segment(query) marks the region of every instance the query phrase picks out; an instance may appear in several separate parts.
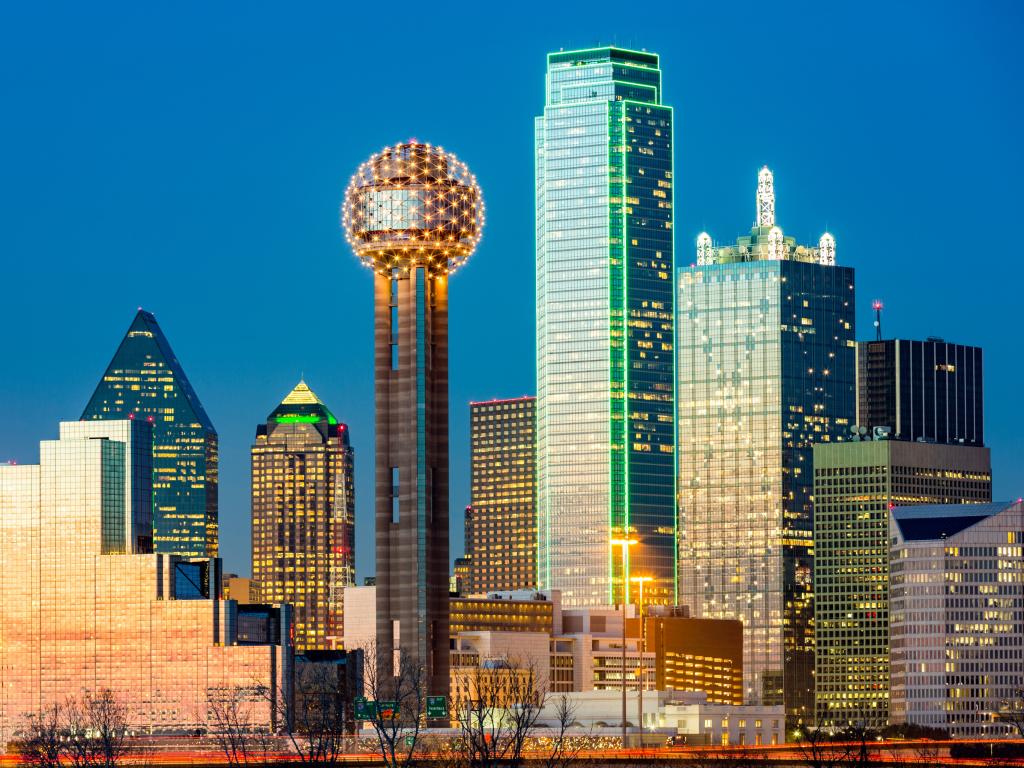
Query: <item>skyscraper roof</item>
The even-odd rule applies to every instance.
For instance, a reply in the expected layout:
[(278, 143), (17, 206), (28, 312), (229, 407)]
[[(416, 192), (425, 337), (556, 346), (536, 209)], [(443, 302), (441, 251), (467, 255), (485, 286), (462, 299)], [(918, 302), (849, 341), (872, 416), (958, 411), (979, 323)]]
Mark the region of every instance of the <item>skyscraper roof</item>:
[(1012, 506), (1013, 502), (1004, 501), (981, 504), (936, 504), (901, 507), (892, 510), (892, 517), (899, 527), (900, 532), (905, 541), (936, 540), (950, 537)]
[[(213, 433), (215, 429), (153, 314), (140, 308), (83, 412), (82, 418), (113, 418), (117, 415), (131, 416), (136, 410), (130, 407), (117, 409), (117, 404), (109, 400), (111, 395), (109, 377), (120, 376), (125, 370), (137, 370), (146, 366), (148, 361), (160, 362), (170, 370), (174, 385), (185, 402), (174, 405), (184, 409), (185, 413), (175, 415), (177, 424), (196, 423)], [(105, 408), (111, 409), (106, 415), (100, 416)]]
[(309, 387), (303, 379), (296, 385), (268, 417), (268, 421), (273, 421), (277, 423), (315, 423), (325, 420), (333, 426), (338, 423), (334, 415)]

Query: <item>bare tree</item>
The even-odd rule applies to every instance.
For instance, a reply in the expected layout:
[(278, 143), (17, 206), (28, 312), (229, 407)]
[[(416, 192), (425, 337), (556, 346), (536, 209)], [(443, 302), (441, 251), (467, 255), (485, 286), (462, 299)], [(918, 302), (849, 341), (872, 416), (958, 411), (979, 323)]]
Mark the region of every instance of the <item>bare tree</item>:
[(128, 706), (116, 698), (111, 690), (104, 689), (97, 694), (87, 692), (79, 699), (69, 698), (62, 708), (63, 734), (67, 759), (72, 766), (98, 766), (102, 768), (111, 768), (120, 764), (129, 751), (128, 736), (130, 726)]
[(237, 686), (226, 689), (212, 689), (208, 691), (206, 715), (209, 732), (225, 755), (228, 765), (247, 765), (266, 763), (273, 739), (267, 723), (260, 721), (253, 711), (257, 702), (265, 701), (267, 696), (266, 688), (261, 685), (248, 686)]
[(19, 733), (20, 747), (23, 763), (40, 768), (59, 768), (64, 746), (63, 715), (61, 705), (56, 704), (43, 708), (39, 713), (26, 715), (24, 726)]
[(459, 703), (457, 714), (470, 768), (492, 768), (497, 765), (516, 766), (521, 763), (527, 738), (532, 734), (543, 707), (546, 694), (538, 684), (538, 677), (533, 664), (504, 658), (473, 668), (462, 675), (462, 681), (466, 688), (463, 702)]
[(364, 690), (369, 700), (375, 702), (371, 724), (375, 734), (379, 753), (387, 768), (400, 768), (411, 765), (415, 760), (425, 717), (426, 693), (425, 670), (407, 654), (389, 649), (380, 649), (373, 643), (364, 649)]
[(812, 728), (806, 725), (801, 725), (797, 745), (803, 760), (807, 763), (808, 768), (840, 768), (841, 764), (842, 750), (838, 748), (829, 732), (821, 728)]
[[(348, 694), (338, 677), (338, 671), (332, 664), (308, 664), (296, 669), (291, 696), (278, 695), (270, 704), (283, 715), (284, 733), (301, 763), (312, 765), (337, 766), (346, 742), (348, 718), (347, 710), (350, 705)], [(264, 688), (264, 696), (269, 693)]]
[(1021, 685), (1016, 686), (1012, 695), (1001, 702), (998, 707), (997, 716), (1000, 721), (1006, 723), (1017, 732), (1018, 737), (1024, 739), (1024, 681)]
[(555, 720), (554, 731), (551, 736), (551, 750), (544, 759), (544, 768), (568, 768), (575, 762), (582, 747), (581, 739), (572, 740), (569, 731), (576, 722), (577, 705), (573, 699), (563, 693), (555, 701)]

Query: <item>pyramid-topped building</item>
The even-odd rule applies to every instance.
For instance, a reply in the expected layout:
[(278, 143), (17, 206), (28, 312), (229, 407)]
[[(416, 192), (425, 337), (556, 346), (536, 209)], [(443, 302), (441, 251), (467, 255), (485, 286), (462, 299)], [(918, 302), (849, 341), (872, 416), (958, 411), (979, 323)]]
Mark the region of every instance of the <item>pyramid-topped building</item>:
[(300, 381), (257, 429), (252, 451), (252, 553), (253, 577), (259, 586), (259, 600), (268, 603), (288, 603), (294, 606), (295, 645), (298, 651), (339, 649), (343, 632), (343, 589), (354, 584), (354, 510), (353, 453), (346, 424), (339, 422), (304, 381)]
[(153, 544), (155, 552), (196, 557), (215, 557), (218, 552), (218, 436), (212, 423), (153, 314), (140, 308), (82, 414), (82, 420), (145, 419), (153, 424)]

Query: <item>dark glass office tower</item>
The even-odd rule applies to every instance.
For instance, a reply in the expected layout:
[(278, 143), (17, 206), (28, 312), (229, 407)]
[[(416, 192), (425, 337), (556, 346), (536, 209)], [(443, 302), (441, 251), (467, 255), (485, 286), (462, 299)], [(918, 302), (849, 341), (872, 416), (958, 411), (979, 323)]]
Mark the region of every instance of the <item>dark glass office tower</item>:
[(791, 721), (813, 719), (812, 443), (835, 441), (848, 434), (855, 413), (854, 270), (835, 265), (835, 240), (826, 232), (815, 247), (799, 245), (775, 224), (773, 178), (766, 167), (759, 174), (756, 227), (732, 246), (716, 247), (705, 233), (698, 238), (697, 265), (680, 270), (678, 289), (678, 403), (680, 535), (680, 600), (698, 617), (742, 620), (744, 627), (744, 681), (746, 701), (769, 705), (784, 704)]
[(354, 454), (347, 429), (302, 380), (258, 428), (251, 452), (252, 490), (252, 567), (262, 603), (286, 603), (293, 604), (296, 651), (338, 649), (343, 635), (343, 588), (354, 585), (354, 523), (355, 505), (353, 475)]
[(142, 418), (153, 423), (153, 538), (155, 552), (196, 557), (216, 557), (218, 552), (218, 436), (153, 314), (140, 308), (83, 413), (82, 420), (112, 420)]
[(984, 446), (982, 348), (946, 342), (935, 337), (925, 341), (891, 340), (859, 342), (857, 348), (858, 392), (857, 424), (866, 428), (889, 427), (892, 439)]
[[(542, 589), (560, 589), (566, 606), (598, 606), (621, 603), (630, 575), (652, 577), (643, 592), (648, 604), (676, 603), (676, 551), (674, 389), (673, 110), (664, 102), (659, 55), (611, 47), (548, 54), (544, 112), (535, 121), (537, 346), (538, 581)], [(623, 537), (637, 541), (626, 557), (609, 542)]]

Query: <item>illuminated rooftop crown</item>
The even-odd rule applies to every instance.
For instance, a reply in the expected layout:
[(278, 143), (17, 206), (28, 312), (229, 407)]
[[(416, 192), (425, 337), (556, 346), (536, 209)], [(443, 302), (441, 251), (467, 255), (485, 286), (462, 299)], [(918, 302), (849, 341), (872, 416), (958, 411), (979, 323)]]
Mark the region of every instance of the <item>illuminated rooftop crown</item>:
[(427, 144), (412, 142), (386, 148), (373, 156), (359, 168), (346, 190), (342, 218), (348, 241), (356, 254), (364, 264), (382, 273), (417, 265), (427, 266), (433, 274), (445, 274), (455, 270), (473, 253), (481, 235), (484, 218), (484, 207), (480, 187), (466, 166), (453, 154)]

